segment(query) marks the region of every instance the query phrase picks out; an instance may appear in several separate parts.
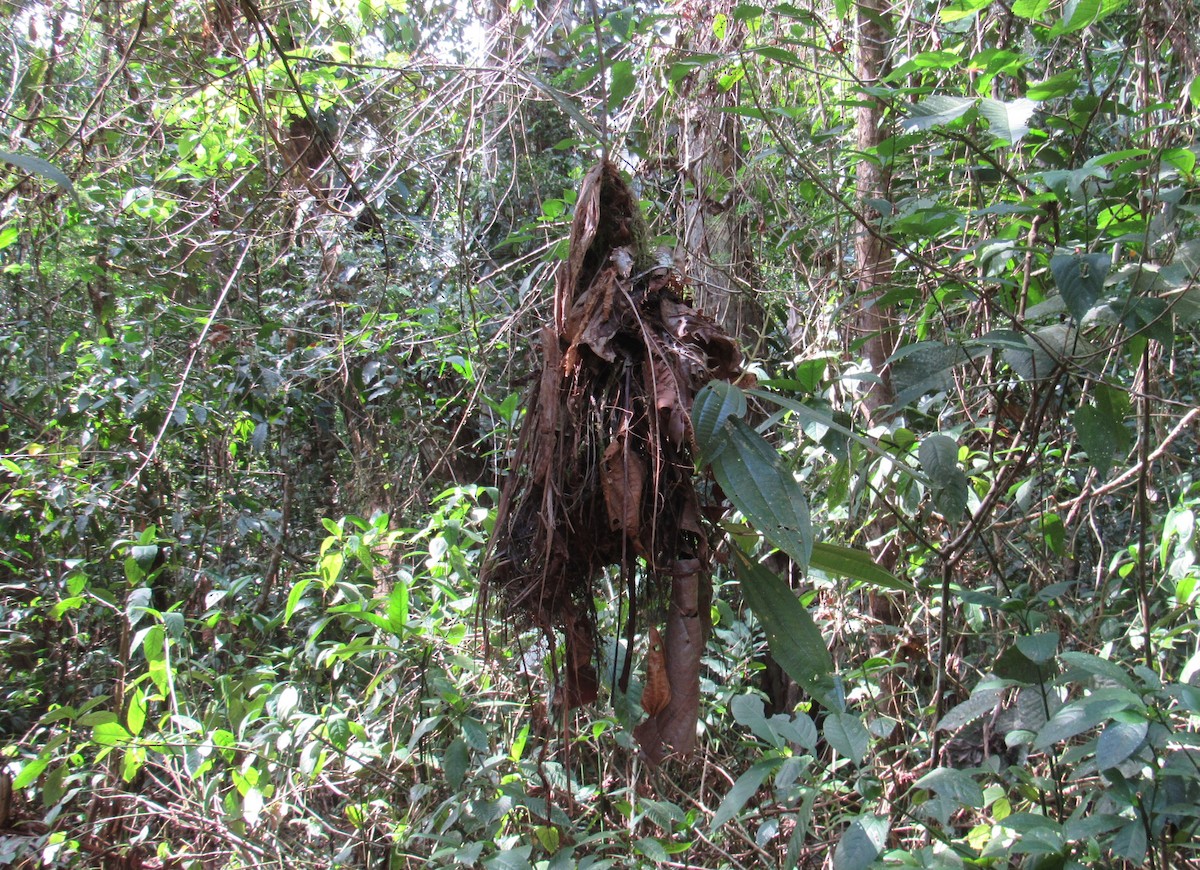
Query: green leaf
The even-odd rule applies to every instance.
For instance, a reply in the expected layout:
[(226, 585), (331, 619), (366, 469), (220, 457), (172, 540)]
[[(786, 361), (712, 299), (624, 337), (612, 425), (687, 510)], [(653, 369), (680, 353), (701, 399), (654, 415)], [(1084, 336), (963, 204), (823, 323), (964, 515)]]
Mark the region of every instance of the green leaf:
[(1103, 771), (1117, 766), (1132, 756), (1142, 745), (1148, 733), (1149, 723), (1146, 719), (1139, 717), (1133, 721), (1113, 721), (1106, 726), (1097, 740), (1096, 753), (1096, 763), (1099, 770)]
[(63, 171), (47, 161), (34, 156), (17, 154), (5, 151), (0, 151), (0, 161), (8, 163), (25, 172), (42, 176), (64, 189), (79, 204), (79, 198), (71, 180)]
[(610, 80), (608, 98), (609, 112), (617, 111), (634, 90), (636, 82), (631, 61), (627, 60), (617, 60), (610, 65), (609, 70)]
[(122, 725), (116, 721), (109, 721), (96, 724), (93, 728), (93, 741), (99, 746), (114, 746), (126, 744), (131, 740), (133, 735)]
[(833, 870), (868, 870), (886, 844), (890, 824), (886, 818), (872, 815), (866, 815), (859, 818), (850, 825), (840, 840), (833, 856)]
[(1065, 651), (1059, 655), (1060, 661), (1069, 667), (1081, 669), (1091, 674), (1133, 690), (1136, 684), (1130, 674), (1122, 667), (1116, 663), (1091, 654), (1077, 651)]
[(1046, 679), (1052, 671), (1048, 668), (1043, 668), (1031, 661), (1014, 645), (1006, 649), (996, 660), (992, 669), (995, 675), (1002, 679), (1025, 684), (1038, 684)]
[(991, 5), (994, 0), (954, 0), (941, 8), (940, 17), (943, 23), (948, 23), (972, 16)]
[(807, 568), (813, 544), (811, 524), (807, 501), (792, 473), (784, 464), (777, 450), (740, 418), (733, 417), (728, 419), (723, 430), (727, 446), (712, 457), (710, 468), (725, 494), (750, 523), (774, 545), (784, 551), (802, 571)]
[(140, 686), (134, 689), (131, 695), (127, 715), (128, 731), (135, 736), (140, 734), (144, 726), (147, 714), (147, 703), (144, 694)]
[(900, 591), (915, 591), (912, 584), (897, 577), (877, 564), (867, 552), (839, 545), (815, 541), (810, 558), (809, 567), (828, 573), (848, 578), (868, 585)]
[(794, 53), (775, 46), (757, 46), (749, 50), (755, 54), (788, 65), (798, 66), (803, 64), (803, 60)]
[(303, 595), (313, 578), (309, 577), (303, 577), (295, 583), (289, 593), (284, 612), (283, 624), (287, 625), (291, 617), (294, 613)]
[(1145, 866), (1148, 846), (1145, 823), (1141, 818), (1135, 818), (1124, 825), (1113, 837), (1111, 843), (1111, 848), (1114, 855), (1127, 860), (1133, 866)]
[(753, 560), (735, 546), (732, 550), (735, 571), (741, 583), (745, 601), (762, 625), (773, 657), (784, 671), (825, 706), (835, 710), (838, 706), (832, 685), (833, 661), (821, 633), (809, 613), (786, 583), (768, 569)]
[(1115, 429), (1123, 429), (1120, 424), (1105, 416), (1100, 409), (1092, 405), (1083, 405), (1075, 411), (1073, 422), (1075, 431), (1080, 445), (1087, 455), (1088, 461), (1096, 470), (1102, 480), (1107, 477), (1116, 454), (1119, 435), (1114, 432)]
[(1129, 702), (1118, 698), (1089, 696), (1072, 702), (1060, 708), (1040, 730), (1032, 745), (1035, 750), (1044, 750), (1057, 743), (1065, 741), (1092, 729), (1111, 718), (1113, 714), (1129, 707)]
[(1058, 254), (1051, 259), (1050, 268), (1056, 285), (1068, 309), (1077, 322), (1081, 321), (1101, 295), (1111, 263), (1110, 256), (1101, 253), (1089, 254)]
[(1193, 110), (1200, 108), (1200, 74), (1192, 79), (1187, 89), (1187, 94), (1192, 104)]
[(1052, 39), (1085, 28), (1094, 22), (1100, 14), (1102, 7), (1102, 0), (1068, 0), (1063, 6), (1063, 16), (1051, 29), (1048, 36)]
[(937, 724), (939, 730), (955, 731), (968, 725), (981, 717), (994, 711), (999, 703), (1002, 689), (998, 688), (989, 688), (981, 689), (977, 688), (968, 699), (957, 705), (946, 712)]
[(700, 465), (708, 464), (707, 457), (716, 453), (723, 447), (725, 442), (720, 436), (727, 420), (731, 417), (743, 417), (747, 411), (746, 395), (738, 388), (724, 381), (711, 381), (697, 393), (693, 402), (692, 421), (694, 435), (701, 454)]
[(772, 730), (765, 717), (763, 699), (757, 695), (749, 694), (734, 696), (730, 703), (730, 710), (736, 722), (746, 726), (757, 736), (773, 747), (777, 748), (782, 745), (782, 741), (776, 733)]
[(900, 123), (906, 132), (921, 131), (952, 122), (965, 114), (975, 106), (975, 100), (971, 98), (943, 95), (932, 95), (909, 107), (910, 116)]
[(448, 783), (455, 791), (462, 785), (470, 762), (470, 750), (463, 738), (459, 737), (452, 741), (447, 748), (443, 758), (443, 769)]
[(44, 752), (37, 757), (25, 764), (12, 782), (11, 786), (13, 790), (23, 789), (32, 784), (48, 765), (51, 758), (50, 752)]
[(990, 133), (1011, 144), (1015, 144), (1030, 132), (1029, 122), (1038, 104), (1032, 99), (1020, 98), (1009, 101), (1000, 101), (985, 97), (980, 104), (980, 113), (988, 122)]
[(1055, 75), (1040, 82), (1027, 86), (1026, 95), (1030, 100), (1042, 101), (1064, 96), (1072, 93), (1078, 88), (1079, 82), (1078, 71), (1072, 69)]
[(937, 509), (950, 521), (956, 521), (966, 512), (968, 497), (968, 478), (958, 465), (958, 445), (951, 437), (941, 434), (935, 434), (925, 438), (919, 447), (918, 458), (930, 481), (930, 494)]
[(862, 766), (869, 744), (869, 735), (860, 717), (852, 713), (837, 713), (833, 712), (826, 717), (823, 727), (823, 731), (826, 741), (840, 754), (849, 759), (857, 766)]
[(1018, 637), (1015, 642), (1017, 647), (1029, 660), (1038, 665), (1043, 665), (1051, 661), (1057, 652), (1061, 639), (1059, 633), (1055, 632), (1045, 632), (1027, 636)]
[(387, 607), (387, 621), (388, 629), (397, 636), (402, 636), (408, 624), (409, 612), (409, 588), (403, 577), (397, 577), (395, 584), (388, 598)]
[(763, 782), (783, 761), (779, 758), (768, 758), (757, 762), (739, 777), (722, 800), (710, 824), (710, 832), (715, 831), (738, 814), (747, 802), (757, 791)]
[(921, 777), (914, 783), (915, 787), (932, 791), (957, 803), (959, 807), (982, 808), (985, 800), (982, 788), (966, 771), (945, 767), (936, 769)]
[(1036, 20), (1040, 18), (1049, 7), (1051, 0), (1014, 0), (1012, 7), (1012, 11), (1014, 15), (1031, 20)]

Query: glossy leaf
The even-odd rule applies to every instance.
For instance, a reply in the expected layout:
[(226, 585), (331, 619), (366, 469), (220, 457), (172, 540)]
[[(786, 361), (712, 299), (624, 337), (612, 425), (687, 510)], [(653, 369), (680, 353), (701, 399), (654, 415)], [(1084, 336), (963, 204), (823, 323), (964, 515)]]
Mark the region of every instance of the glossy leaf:
[(1077, 322), (1081, 321), (1101, 295), (1111, 262), (1109, 255), (1096, 253), (1092, 254), (1060, 254), (1051, 259), (1050, 268), (1056, 285), (1068, 309)]
[(715, 831), (739, 813), (769, 775), (780, 766), (781, 758), (769, 758), (757, 762), (741, 775), (725, 795), (713, 816), (710, 826), (710, 831)]
[(958, 464), (958, 445), (954, 440), (944, 434), (935, 434), (925, 438), (919, 447), (918, 458), (930, 481), (930, 494), (936, 508), (950, 521), (958, 521), (967, 510), (968, 480)]
[(763, 626), (772, 655), (783, 670), (807, 691), (827, 706), (833, 707), (837, 704), (831, 683), (834, 666), (823, 637), (809, 613), (786, 583), (775, 574), (734, 547), (732, 551), (733, 562), (747, 604)]
[(778, 452), (740, 418), (730, 417), (723, 430), (727, 446), (711, 458), (711, 466), (714, 476), (733, 505), (774, 545), (785, 552), (802, 570), (807, 567), (813, 544), (811, 524), (807, 500), (789, 469), (784, 465)]
[(913, 591), (914, 587), (911, 583), (899, 578), (876, 563), (869, 553), (848, 547), (822, 542), (814, 542), (810, 558), (810, 567), (828, 573), (848, 578), (872, 586), (900, 591)]
[(24, 172), (41, 176), (61, 187), (78, 203), (79, 197), (71, 180), (62, 170), (48, 161), (31, 155), (19, 154), (6, 151), (0, 151), (0, 162), (8, 163)]

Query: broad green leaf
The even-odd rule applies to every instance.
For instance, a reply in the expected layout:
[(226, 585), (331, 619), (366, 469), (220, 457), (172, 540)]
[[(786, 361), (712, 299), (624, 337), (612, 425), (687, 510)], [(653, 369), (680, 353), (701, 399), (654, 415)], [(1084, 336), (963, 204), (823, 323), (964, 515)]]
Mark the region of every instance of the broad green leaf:
[(1148, 848), (1145, 822), (1140, 818), (1136, 818), (1126, 823), (1114, 836), (1111, 841), (1111, 848), (1114, 855), (1123, 858), (1133, 866), (1144, 866)]
[(451, 742), (447, 748), (443, 758), (443, 769), (448, 783), (452, 788), (457, 790), (463, 783), (470, 761), (470, 750), (463, 738), (459, 737)]
[(1120, 424), (1105, 416), (1100, 409), (1092, 405), (1084, 405), (1076, 410), (1073, 420), (1075, 430), (1079, 443), (1087, 455), (1088, 461), (1096, 470), (1102, 481), (1108, 475), (1117, 451), (1119, 435), (1113, 431), (1118, 428), (1123, 429)]
[(1091, 654), (1077, 651), (1065, 651), (1058, 656), (1062, 663), (1072, 668), (1077, 668), (1132, 690), (1136, 688), (1136, 683), (1126, 669), (1116, 663)]
[(1066, 0), (1063, 6), (1063, 16), (1051, 29), (1049, 33), (1050, 38), (1056, 38), (1065, 34), (1077, 31), (1090, 25), (1096, 20), (1102, 10), (1102, 0)]
[(892, 355), (890, 362), (895, 397), (892, 407), (897, 410), (905, 407), (928, 392), (947, 390), (953, 385), (953, 369), (970, 360), (970, 355), (962, 346), (935, 341), (922, 341), (905, 346)]
[(1040, 101), (1052, 99), (1073, 93), (1078, 88), (1079, 82), (1078, 71), (1072, 69), (1055, 75), (1040, 82), (1029, 85), (1026, 91), (1026, 96), (1031, 100)]
[(820, 632), (809, 613), (786, 583), (768, 569), (751, 559), (736, 546), (732, 551), (735, 571), (741, 583), (745, 601), (762, 625), (772, 654), (782, 669), (807, 691), (832, 710), (838, 704), (832, 694), (831, 677), (834, 670), (833, 661)]
[(25, 764), (11, 783), (11, 789), (16, 790), (24, 789), (32, 784), (45, 769), (51, 759), (51, 753), (44, 752), (37, 757)]
[(39, 175), (63, 188), (78, 204), (79, 198), (72, 182), (64, 172), (46, 160), (29, 155), (24, 155), (0, 150), (0, 162), (6, 162), (16, 167), (23, 172)]
[(1101, 295), (1111, 263), (1110, 257), (1104, 253), (1084, 254), (1058, 254), (1051, 259), (1050, 268), (1056, 285), (1068, 309), (1077, 322), (1081, 321)]
[(1109, 723), (1100, 734), (1096, 747), (1096, 765), (1102, 771), (1115, 767), (1131, 757), (1142, 745), (1148, 733), (1149, 723), (1146, 719), (1140, 717), (1130, 722), (1117, 720)]
[(1039, 665), (1043, 665), (1051, 661), (1057, 652), (1061, 639), (1058, 632), (1044, 632), (1032, 635), (1018, 637), (1015, 642), (1018, 649), (1031, 661)]
[(867, 552), (839, 545), (815, 541), (810, 558), (809, 567), (828, 573), (844, 577), (877, 587), (902, 591), (914, 591), (913, 585), (897, 577), (878, 565)]
[(1053, 665), (1043, 667), (1032, 661), (1015, 645), (1009, 647), (998, 657), (993, 665), (992, 670), (997, 677), (1019, 683), (1038, 684), (1049, 678), (1054, 672)]
[(131, 740), (133, 735), (122, 725), (116, 721), (107, 721), (94, 725), (92, 739), (99, 746), (114, 746), (126, 744)]
[(769, 758), (759, 761), (753, 765), (739, 777), (722, 800), (710, 824), (710, 831), (715, 831), (738, 814), (749, 800), (757, 791), (768, 775), (778, 768), (783, 759), (777, 758)]
[(792, 473), (784, 464), (777, 450), (740, 418), (733, 417), (728, 420), (723, 431), (727, 446), (712, 457), (710, 468), (725, 494), (750, 523), (774, 545), (785, 552), (802, 570), (807, 568), (812, 547), (812, 531), (807, 501)]
[(264, 797), (262, 791), (257, 787), (252, 786), (246, 790), (242, 800), (242, 817), (247, 825), (253, 827), (260, 821), (264, 806)]
[(1076, 700), (1060, 708), (1040, 730), (1032, 745), (1035, 750), (1044, 750), (1057, 743), (1065, 741), (1094, 728), (1108, 720), (1115, 714), (1127, 709), (1136, 704), (1136, 695), (1128, 698), (1116, 697), (1098, 692), (1090, 696)]
[(711, 381), (697, 393), (693, 402), (692, 417), (693, 432), (701, 454), (700, 464), (707, 464), (707, 457), (719, 451), (726, 443), (719, 436), (729, 417), (743, 417), (748, 410), (745, 395), (738, 387), (723, 381)]
[(534, 846), (529, 844), (509, 848), (499, 852), (482, 863), (487, 870), (531, 870), (532, 866), (530, 858)]
[(910, 116), (902, 122), (903, 129), (907, 132), (921, 131), (952, 122), (965, 114), (975, 106), (975, 100), (971, 98), (943, 95), (932, 95), (909, 107)]
[(953, 0), (941, 8), (940, 15), (942, 22), (947, 23), (959, 20), (976, 14), (991, 5), (994, 0)]
[(409, 613), (409, 588), (403, 577), (398, 577), (388, 598), (387, 607), (387, 621), (388, 629), (397, 636), (402, 636), (408, 623)]
[(786, 65), (791, 65), (798, 66), (803, 64), (803, 60), (794, 53), (775, 46), (757, 46), (749, 50), (753, 53)]
[(280, 692), (275, 702), (275, 715), (278, 720), (286, 722), (299, 703), (299, 693), (295, 686), (288, 684)]
[(1003, 690), (999, 688), (990, 688), (986, 689), (976, 689), (967, 700), (957, 705), (946, 712), (937, 724), (939, 730), (955, 731), (968, 725), (981, 717), (994, 711), (999, 702)]
[(982, 98), (980, 105), (980, 113), (988, 122), (990, 133), (1011, 144), (1015, 144), (1030, 132), (1029, 122), (1038, 105), (1033, 99), (1021, 98), (1009, 101), (1000, 101), (989, 98)]
[(1051, 0), (1014, 0), (1012, 7), (1012, 11), (1014, 15), (1031, 20), (1036, 20), (1040, 18), (1049, 7)]
[(957, 521), (967, 511), (968, 479), (958, 464), (958, 445), (951, 437), (941, 434), (934, 434), (925, 438), (919, 447), (918, 458), (929, 479), (930, 494), (937, 509), (951, 522)]
[(636, 83), (631, 60), (617, 60), (610, 65), (609, 70), (610, 81), (609, 85), (608, 102), (610, 112), (617, 111), (634, 90)]
[(959, 807), (982, 808), (985, 800), (982, 788), (968, 772), (959, 769), (942, 767), (936, 769), (921, 777), (914, 783), (915, 787), (932, 791), (957, 803)]
[(1194, 109), (1200, 106), (1200, 74), (1192, 79), (1187, 89), (1187, 94)]
[(765, 716), (763, 699), (757, 695), (743, 694), (734, 697), (730, 703), (730, 711), (737, 722), (749, 728), (751, 732), (775, 748), (782, 744), (777, 734), (770, 728)]
[(833, 857), (833, 870), (867, 870), (874, 862), (886, 843), (889, 830), (889, 821), (884, 817), (868, 815), (860, 817), (849, 826), (836, 847)]
[(127, 714), (127, 723), (129, 732), (135, 736), (140, 734), (144, 726), (147, 714), (147, 704), (145, 696), (140, 686), (137, 686), (131, 694)]
[(830, 712), (826, 718), (823, 727), (823, 731), (826, 741), (840, 754), (849, 759), (857, 766), (861, 766), (865, 758), (869, 745), (869, 735), (860, 717), (852, 713)]
[(294, 613), (303, 595), (313, 578), (309, 577), (303, 577), (295, 583), (289, 593), (285, 608), (283, 620), (283, 624), (287, 625), (291, 617)]

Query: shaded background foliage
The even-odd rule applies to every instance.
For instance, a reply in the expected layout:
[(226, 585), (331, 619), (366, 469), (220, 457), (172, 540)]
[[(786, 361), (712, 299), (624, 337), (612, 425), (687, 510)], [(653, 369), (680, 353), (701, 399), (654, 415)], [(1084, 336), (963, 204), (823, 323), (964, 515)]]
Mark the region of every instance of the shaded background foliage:
[[(1047, 2), (612, 5), (369, 3), (7, 4), (0, 189), (0, 598), (1, 856), (14, 866), (146, 866), (685, 863), (697, 866), (1184, 865), (1196, 862), (1196, 634), (1196, 113), (1200, 100), (1196, 11), (1190, 3)], [(699, 755), (662, 773), (642, 766), (632, 742), (639, 680), (563, 723), (553, 707), (554, 655), (536, 636), (501, 636), (490, 615), (475, 616), (478, 568), (515, 437), (580, 179), (602, 148), (624, 168), (657, 243), (690, 280), (697, 301), (740, 337), (766, 391), (751, 414), (806, 493), (816, 542), (866, 549), (901, 582), (892, 585), (862, 562), (800, 570), (776, 554), (764, 563), (790, 580), (830, 649), (838, 690), (816, 702), (789, 682), (731, 571), (718, 568), (703, 686)], [(745, 552), (768, 556), (754, 514), (725, 528)], [(597, 601), (599, 620), (621, 624), (616, 592)], [(646, 649), (603, 652), (600, 671)]]

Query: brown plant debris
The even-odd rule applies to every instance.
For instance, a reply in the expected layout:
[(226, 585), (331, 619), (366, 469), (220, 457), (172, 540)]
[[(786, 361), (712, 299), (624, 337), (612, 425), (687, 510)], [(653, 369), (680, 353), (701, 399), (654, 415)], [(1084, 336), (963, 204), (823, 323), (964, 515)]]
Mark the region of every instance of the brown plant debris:
[[(711, 589), (708, 575), (709, 547), (700, 523), (700, 499), (694, 477), (691, 413), (694, 394), (711, 379), (736, 380), (741, 374), (741, 352), (718, 324), (689, 306), (680, 276), (669, 267), (652, 265), (638, 202), (614, 165), (606, 161), (591, 169), (582, 182), (570, 235), (569, 253), (555, 277), (554, 322), (541, 330), (542, 370), (530, 398), (512, 467), (500, 497), (493, 536), (483, 570), (484, 601), (495, 596), (515, 619), (564, 636), (564, 655), (558, 664), (561, 702), (572, 708), (597, 698), (595, 594), (603, 572), (614, 566), (623, 578), (630, 616), (625, 631), (629, 651), (639, 626), (639, 604), (666, 610), (665, 635), (652, 626), (643, 703), (649, 716), (635, 731), (645, 755), (656, 763), (671, 753), (686, 756), (693, 748), (698, 710), (700, 661), (706, 636)], [(629, 655), (620, 688), (628, 687)]]

